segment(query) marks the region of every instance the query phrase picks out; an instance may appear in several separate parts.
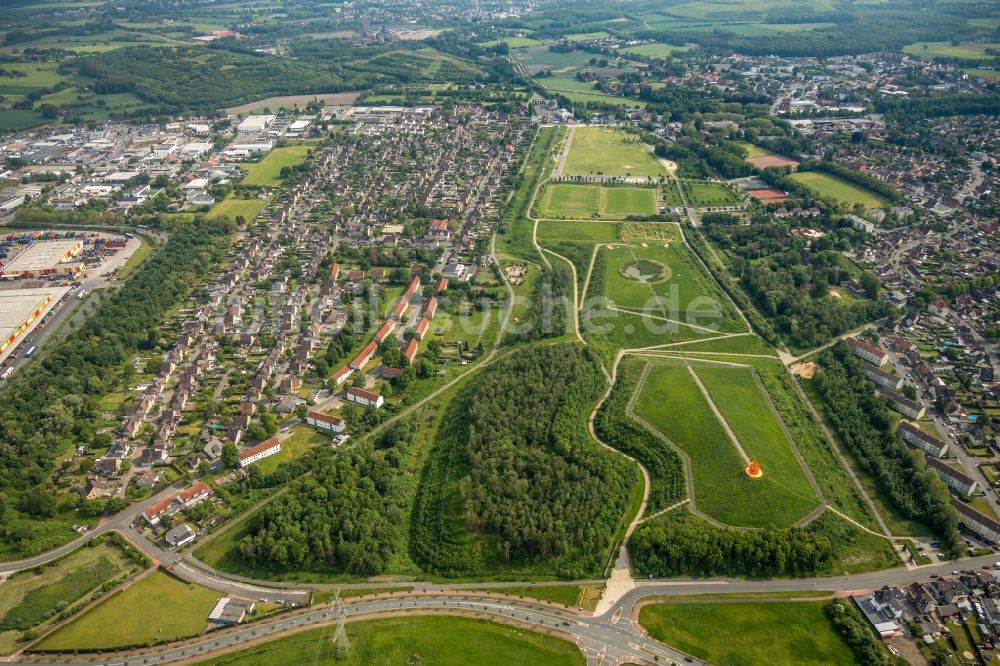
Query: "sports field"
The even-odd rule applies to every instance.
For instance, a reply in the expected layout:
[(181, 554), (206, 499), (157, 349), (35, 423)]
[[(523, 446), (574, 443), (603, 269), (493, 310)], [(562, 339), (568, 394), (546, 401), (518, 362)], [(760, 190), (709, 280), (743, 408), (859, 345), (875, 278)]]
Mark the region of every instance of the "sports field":
[(576, 645), (561, 638), (539, 634), (529, 630), (481, 620), (459, 617), (412, 616), (380, 619), (346, 624), (346, 634), (352, 648), (344, 659), (336, 659), (331, 629), (315, 629), (272, 641), (205, 662), (210, 665), (270, 666), (276, 664), (320, 664), (369, 665), (373, 664), (463, 666), (473, 662), (479, 666), (505, 666), (509, 664), (531, 664), (541, 666), (582, 666), (586, 661)]
[(645, 146), (637, 136), (614, 129), (601, 127), (577, 127), (574, 132), (564, 170), (565, 175), (651, 176), (655, 177), (667, 175), (665, 169)]
[(690, 205), (698, 207), (727, 206), (738, 205), (742, 200), (723, 183), (707, 181), (683, 180), (682, 185)]
[(243, 181), (244, 185), (274, 186), (281, 184), (280, 170), (284, 167), (297, 165), (303, 162), (313, 147), (309, 145), (293, 145), (274, 149), (263, 158), (260, 162), (243, 165), (247, 173)]
[[(827, 601), (776, 601), (682, 602), (647, 605), (640, 610), (639, 620), (652, 637), (673, 646), (700, 659), (716, 664), (767, 664), (775, 666), (793, 666), (829, 664), (850, 665), (859, 664), (853, 652), (836, 631), (824, 611)], [(706, 631), (706, 627), (722, 629), (718, 631)]]
[(651, 189), (625, 188), (601, 188), (601, 201), (602, 215), (612, 217), (634, 215), (652, 215), (657, 212), (655, 190)]
[(808, 499), (786, 485), (779, 474), (766, 474), (760, 479), (750, 479), (745, 473), (746, 461), (726, 433), (722, 424), (712, 411), (689, 368), (681, 365), (656, 364), (652, 367), (635, 404), (635, 413), (685, 452), (690, 459), (697, 509), (728, 525), (750, 527), (787, 527), (802, 518), (818, 504), (816, 498)]
[(214, 590), (183, 582), (159, 571), (155, 571), (130, 587), (109, 597), (92, 609), (80, 615), (36, 645), (36, 650), (98, 650), (134, 645), (150, 645), (159, 641), (168, 641), (199, 634), (206, 627), (208, 614), (222, 595)]
[(828, 197), (852, 207), (854, 203), (860, 203), (866, 208), (873, 208), (884, 207), (888, 205), (886, 201), (875, 193), (826, 173), (817, 171), (791, 173), (791, 178), (815, 191), (821, 196)]
[(650, 188), (608, 187), (560, 183), (554, 183), (546, 186), (540, 201), (540, 216), (548, 218), (586, 219), (594, 217), (619, 219), (632, 215), (643, 216), (655, 214), (657, 210), (656, 191)]

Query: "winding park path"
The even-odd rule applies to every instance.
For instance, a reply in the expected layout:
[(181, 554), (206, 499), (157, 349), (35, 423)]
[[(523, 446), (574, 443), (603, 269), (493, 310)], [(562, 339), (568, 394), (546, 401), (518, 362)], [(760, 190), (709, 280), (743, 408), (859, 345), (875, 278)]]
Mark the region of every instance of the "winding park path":
[[(765, 357), (761, 354), (686, 351), (686, 345), (753, 335), (748, 320), (698, 254), (689, 246), (683, 226), (678, 224), (681, 240), (741, 319), (747, 331), (727, 334), (679, 321), (675, 322), (713, 335), (689, 341), (618, 350), (610, 369), (602, 367), (608, 384), (588, 416), (588, 429), (595, 443), (634, 463), (640, 472), (643, 496), (634, 515), (624, 517), (610, 575), (606, 580), (533, 582), (515, 581), (443, 584), (430, 582), (300, 583), (255, 579), (220, 571), (186, 553), (164, 550), (132, 526), (148, 506), (180, 490), (181, 482), (129, 507), (68, 544), (31, 558), (0, 564), (0, 576), (57, 560), (98, 535), (115, 530), (156, 563), (180, 578), (224, 593), (307, 604), (313, 591), (340, 588), (362, 590), (401, 585), (413, 587), (411, 592), (354, 597), (342, 603), (344, 615), (351, 621), (405, 614), (445, 614), (484, 618), (561, 636), (577, 643), (590, 665), (656, 661), (701, 664), (693, 657), (650, 638), (636, 620), (640, 604), (660, 595), (828, 590), (840, 594), (891, 584), (901, 585), (955, 568), (955, 563), (897, 568), (850, 576), (803, 579), (752, 580), (719, 578), (695, 579), (634, 580), (628, 549), (629, 541), (639, 524), (675, 510), (686, 510), (719, 527), (739, 529), (717, 521), (697, 508), (691, 462), (685, 451), (635, 413), (635, 404), (655, 362), (685, 363), (711, 409), (746, 463), (750, 458), (693, 369), (692, 362), (750, 369), (821, 504), (795, 525), (803, 526), (828, 510), (868, 533), (893, 541), (894, 537), (821, 417), (794, 376), (791, 381), (841, 463), (870, 508), (881, 532), (874, 531), (829, 505), (754, 369), (735, 357)], [(101, 655), (28, 656), (19, 653), (7, 661), (14, 663), (134, 665), (160, 663), (187, 663), (312, 628), (332, 627), (340, 610), (322, 603), (286, 613), (273, 618), (214, 632), (193, 639), (140, 650)], [(626, 414), (676, 452), (682, 461), (688, 497), (647, 515), (652, 480), (644, 464), (601, 440), (594, 425), (598, 413), (613, 392), (622, 360), (629, 356), (647, 360), (627, 405)], [(505, 273), (499, 271), (508, 295), (495, 340), (486, 354), (420, 400), (387, 419), (365, 436), (373, 436), (422, 409), (471, 375), (518, 351), (518, 347), (503, 348), (517, 296)], [(496, 588), (596, 584), (606, 585), (594, 613), (497, 593)], [(599, 247), (608, 243), (595, 243), (581, 295), (575, 265), (565, 257), (538, 244), (538, 219), (532, 213), (538, 194), (549, 178), (540, 173), (524, 216), (532, 222), (532, 243), (545, 267), (552, 268), (546, 253), (569, 263), (573, 277), (573, 326), (576, 339), (586, 345), (580, 329), (580, 315)], [(203, 544), (241, 525), (247, 517), (288, 490), (289, 484), (203, 539)], [(571, 126), (552, 174), (562, 174), (575, 129)], [(698, 226), (697, 211), (690, 207), (674, 171), (667, 169), (678, 188), (692, 225)], [(992, 564), (995, 555), (963, 560), (966, 567)], [(498, 266), (495, 231), (490, 240), (491, 257)], [(698, 358), (698, 354), (734, 357), (734, 361)]]

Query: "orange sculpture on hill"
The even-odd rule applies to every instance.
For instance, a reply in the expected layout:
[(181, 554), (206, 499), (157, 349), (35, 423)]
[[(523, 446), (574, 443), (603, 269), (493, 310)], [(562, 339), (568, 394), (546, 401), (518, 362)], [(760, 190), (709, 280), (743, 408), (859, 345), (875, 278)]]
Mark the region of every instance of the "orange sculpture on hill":
[(762, 471), (760, 465), (757, 461), (751, 461), (745, 470), (745, 473), (751, 478), (757, 479), (762, 477)]

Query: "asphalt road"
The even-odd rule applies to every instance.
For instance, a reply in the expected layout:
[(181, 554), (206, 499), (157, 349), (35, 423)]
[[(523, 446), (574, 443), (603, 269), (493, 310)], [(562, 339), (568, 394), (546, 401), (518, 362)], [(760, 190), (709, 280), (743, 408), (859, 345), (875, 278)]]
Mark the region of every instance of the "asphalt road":
[[(514, 620), (541, 628), (554, 628), (571, 636), (587, 657), (587, 662), (595, 665), (602, 654), (604, 664), (620, 663), (634, 657), (682, 662), (687, 655), (643, 636), (637, 626), (623, 613), (595, 618), (583, 617), (572, 612), (527, 602), (481, 598), (465, 595), (442, 595), (405, 598), (386, 598), (360, 601), (343, 605), (347, 618), (392, 613), (439, 613), (456, 612), (488, 618)], [(290, 630), (329, 625), (336, 621), (337, 613), (333, 608), (326, 608), (290, 615), (209, 635), (180, 645), (147, 651), (137, 655), (97, 660), (92, 657), (67, 656), (31, 661), (36, 664), (100, 664), (116, 666), (165, 663), (194, 659), (212, 652)]]

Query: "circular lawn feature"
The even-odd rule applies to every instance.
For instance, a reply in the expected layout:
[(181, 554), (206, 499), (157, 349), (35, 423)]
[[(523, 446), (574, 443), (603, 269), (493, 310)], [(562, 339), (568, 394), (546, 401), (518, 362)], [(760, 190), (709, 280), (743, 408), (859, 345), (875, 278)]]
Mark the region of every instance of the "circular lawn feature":
[(646, 283), (654, 283), (661, 282), (670, 278), (671, 274), (670, 268), (663, 263), (647, 259), (637, 259), (639, 260), (629, 262), (621, 266), (620, 273), (627, 278), (636, 281)]

